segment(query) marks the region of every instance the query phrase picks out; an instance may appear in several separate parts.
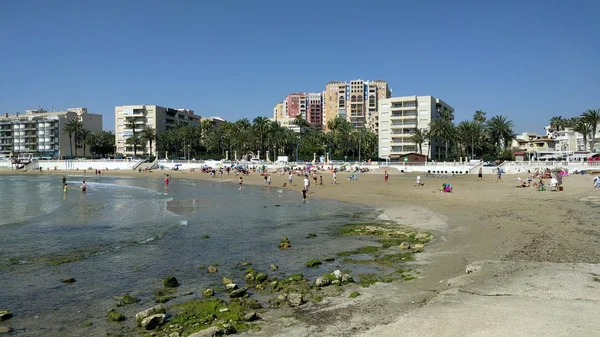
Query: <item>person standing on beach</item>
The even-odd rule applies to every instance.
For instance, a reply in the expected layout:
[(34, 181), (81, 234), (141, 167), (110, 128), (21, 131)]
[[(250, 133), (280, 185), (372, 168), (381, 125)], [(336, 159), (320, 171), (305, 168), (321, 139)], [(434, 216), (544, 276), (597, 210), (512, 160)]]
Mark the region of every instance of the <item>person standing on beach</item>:
[(164, 182), (165, 186), (165, 190), (169, 191), (168, 190), (168, 186), (170, 181), (169, 177), (170, 179), (170, 175), (168, 174), (166, 174), (165, 180)]
[(291, 188), (293, 176), (291, 169), (288, 176), (288, 181)]
[(388, 170), (385, 170), (384, 175), (384, 179), (385, 183), (388, 183), (389, 175), (387, 171)]
[(303, 202), (306, 202), (307, 196), (307, 191), (308, 190), (304, 189), (302, 191)]
[(243, 188), (243, 179), (241, 175), (239, 178), (239, 190), (241, 191)]
[(319, 176), (320, 180), (319, 186), (320, 184), (320, 186), (324, 186), (323, 177), (322, 175)]
[(478, 172), (478, 176), (477, 181), (482, 181), (482, 168), (480, 167)]
[(66, 186), (67, 182), (66, 176), (63, 175), (62, 179), (62, 183), (63, 187)]
[(81, 188), (83, 194), (86, 194), (87, 187), (85, 181), (85, 179), (82, 183)]
[(497, 182), (502, 182), (502, 177), (501, 179), (502, 172), (500, 168), (497, 168)]
[(271, 186), (271, 176), (268, 172), (267, 177), (267, 185), (269, 189)]
[(310, 183), (307, 175), (306, 174), (303, 182), (304, 184), (304, 191), (305, 189), (307, 193), (308, 192)]
[(336, 175), (337, 175), (337, 171), (335, 168), (333, 171), (332, 182), (332, 184), (335, 184), (333, 185), (337, 184)]

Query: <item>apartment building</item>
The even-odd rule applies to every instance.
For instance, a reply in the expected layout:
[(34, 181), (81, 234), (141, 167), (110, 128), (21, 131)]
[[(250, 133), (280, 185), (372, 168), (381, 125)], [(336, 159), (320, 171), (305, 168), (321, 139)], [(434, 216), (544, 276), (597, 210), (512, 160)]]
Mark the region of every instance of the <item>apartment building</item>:
[(297, 133), (300, 133), (300, 128), (295, 122), (295, 118), (289, 118), (286, 117), (277, 119), (273, 118), (268, 119), (271, 121), (278, 122), (280, 126), (288, 129), (293, 131)]
[(348, 82), (332, 81), (327, 84), (323, 96), (323, 122), (325, 127), (329, 121), (334, 119), (338, 116), (346, 119), (356, 128), (367, 127), (376, 132), (378, 126), (378, 101), (390, 97), (391, 93), (387, 81), (382, 80), (368, 81), (358, 79)]
[(273, 119), (278, 120), (285, 117), (283, 106), (284, 106), (284, 102), (277, 102), (273, 110)]
[[(141, 132), (147, 126), (155, 130), (157, 135), (161, 133), (169, 130), (181, 124), (185, 124), (197, 126), (200, 120), (200, 116), (194, 114), (194, 111), (189, 109), (176, 109), (152, 105), (126, 105), (115, 107), (115, 142), (117, 149), (117, 153), (123, 154), (127, 156), (134, 154), (133, 145), (126, 143), (126, 140), (133, 135), (134, 131), (130, 124), (131, 122), (135, 123), (135, 133)], [(142, 154), (149, 144), (144, 144), (147, 146), (137, 146), (135, 151)], [(153, 146), (152, 150), (156, 155), (156, 147)], [(156, 138), (152, 143), (156, 145)]]
[(305, 118), (308, 122), (318, 128), (322, 128), (323, 124), (322, 98), (322, 93), (309, 93), (307, 99), (308, 101), (307, 114)]
[(293, 119), (299, 116), (306, 118), (307, 104), (307, 95), (304, 93), (291, 93), (284, 99), (285, 105), (285, 113), (284, 117)]
[[(91, 132), (102, 132), (102, 115), (88, 113), (86, 108), (71, 108), (64, 111), (55, 111), (49, 112), (41, 108), (34, 110), (26, 110), (25, 114), (6, 114), (0, 118), (0, 154), (20, 156), (46, 156), (56, 158), (71, 157), (71, 142), (68, 135), (64, 131), (64, 126), (72, 120), (77, 120), (83, 123), (84, 129)], [(73, 136), (73, 155), (82, 156), (91, 156), (89, 147), (85, 147), (82, 140)], [(84, 147), (86, 148), (83, 154)]]
[[(379, 100), (378, 104), (379, 122), (379, 127), (378, 131), (379, 139), (379, 157), (393, 160), (408, 153), (419, 152), (418, 144), (412, 141), (412, 136), (416, 129), (425, 130), (429, 130), (430, 121), (440, 117), (442, 111), (447, 111), (453, 119), (454, 109), (449, 105), (438, 98), (431, 96), (404, 96), (400, 97), (393, 97)], [(422, 154), (428, 155), (429, 159), (440, 159), (444, 154), (445, 144), (434, 142), (430, 143), (426, 142), (422, 143)]]

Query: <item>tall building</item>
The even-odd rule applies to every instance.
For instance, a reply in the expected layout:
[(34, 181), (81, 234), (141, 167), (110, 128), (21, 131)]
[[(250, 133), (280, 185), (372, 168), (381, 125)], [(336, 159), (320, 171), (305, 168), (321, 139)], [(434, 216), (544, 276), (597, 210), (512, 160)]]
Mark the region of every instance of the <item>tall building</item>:
[[(117, 153), (128, 155), (134, 155), (133, 145), (126, 143), (127, 139), (132, 136), (134, 131), (129, 124), (133, 121), (135, 124), (135, 132), (141, 132), (147, 125), (155, 130), (157, 135), (161, 133), (169, 130), (181, 124), (181, 123), (196, 126), (199, 124), (200, 116), (194, 114), (194, 110), (184, 109), (176, 109), (152, 105), (125, 105), (125, 106), (115, 106), (115, 142), (117, 149)], [(145, 146), (136, 146), (136, 152), (143, 153)], [(156, 153), (156, 148), (153, 146), (152, 152)], [(156, 138), (152, 143), (156, 145)]]
[(13, 115), (6, 114), (0, 118), (0, 153), (5, 155), (32, 156), (47, 156), (56, 158), (71, 157), (71, 146), (73, 146), (73, 155), (80, 156), (88, 156), (92, 155), (88, 146), (83, 154), (84, 143), (80, 137), (71, 137), (71, 141), (69, 135), (64, 132), (65, 125), (71, 121), (76, 120), (82, 123), (85, 130), (92, 132), (102, 132), (102, 115), (88, 113), (86, 108), (70, 108), (65, 111), (49, 112), (43, 109), (28, 110), (22, 115), (17, 113)]
[(307, 113), (305, 118), (307, 122), (320, 128), (322, 127), (323, 122), (322, 99), (322, 93), (308, 93), (308, 102)]
[[(438, 98), (431, 96), (404, 96), (400, 97), (395, 97), (379, 100), (378, 106), (379, 120), (379, 157), (393, 160), (405, 154), (415, 152), (419, 152), (419, 147), (417, 143), (413, 142), (412, 136), (417, 128), (423, 131), (429, 130), (431, 121), (441, 116), (444, 111), (448, 113), (451, 119), (453, 118), (454, 109), (449, 105)], [(422, 154), (426, 154), (431, 159), (439, 159), (444, 155), (445, 149), (444, 143), (433, 140), (432, 143), (424, 142), (422, 145)]]
[(377, 112), (379, 100), (387, 98), (391, 96), (391, 92), (386, 81), (382, 80), (368, 81), (364, 81), (359, 79), (348, 82), (331, 81), (327, 84), (323, 96), (323, 123), (326, 127), (329, 121), (334, 119), (338, 116), (344, 118), (352, 124), (355, 128), (368, 127), (375, 131), (378, 125)]
[(285, 105), (285, 113), (286, 113), (285, 117), (294, 119), (298, 116), (306, 117), (307, 98), (306, 94), (302, 93), (291, 93), (284, 99)]
[(273, 110), (273, 119), (278, 120), (284, 118), (285, 116), (283, 113), (283, 107), (284, 103), (282, 102), (277, 102)]

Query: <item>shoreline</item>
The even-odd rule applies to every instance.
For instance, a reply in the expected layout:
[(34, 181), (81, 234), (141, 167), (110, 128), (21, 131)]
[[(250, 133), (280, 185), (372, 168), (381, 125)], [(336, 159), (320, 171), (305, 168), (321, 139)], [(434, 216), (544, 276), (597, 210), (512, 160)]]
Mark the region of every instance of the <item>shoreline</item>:
[[(474, 174), (445, 179), (454, 185), (453, 194), (435, 192), (445, 180), (434, 178), (423, 178), (427, 186), (417, 187), (412, 186), (416, 174), (402, 174), (390, 170), (390, 182), (386, 185), (383, 180), (383, 168), (372, 172), (360, 174), (358, 181), (345, 180), (349, 173), (338, 173), (338, 185), (327, 184), (330, 180), (330, 172), (322, 175), (327, 186), (313, 186), (308, 198), (334, 200), (369, 206), (382, 211), (382, 220), (390, 220), (419, 229), (429, 230), (434, 233), (434, 242), (428, 245), (424, 253), (417, 254), (417, 261), (423, 264), (423, 273), (416, 282), (379, 283), (371, 287), (359, 289), (364, 296), (351, 300), (343, 296), (332, 299), (320, 307), (299, 310), (307, 319), (303, 322), (290, 327), (290, 319), (271, 317), (258, 335), (314, 336), (336, 336), (353, 331), (367, 336), (384, 335), (392, 336), (396, 322), (426, 315), (430, 309), (443, 304), (440, 298), (448, 297), (448, 291), (463, 288), (473, 283), (480, 287), (498, 277), (485, 273), (476, 273), (465, 276), (465, 270), (472, 266), (479, 271), (490, 268), (507, 277), (510, 273), (502, 267), (526, 264), (530, 268), (557, 268), (564, 263), (577, 264), (600, 264), (600, 252), (594, 243), (600, 236), (600, 231), (592, 225), (594, 216), (585, 205), (600, 200), (600, 191), (592, 190), (590, 176), (570, 176), (565, 179), (565, 192), (538, 192), (530, 188), (512, 188), (519, 174), (504, 175), (505, 181), (497, 184), (493, 175), (485, 175), (483, 182), (477, 182)], [(200, 172), (154, 171), (150, 173), (110, 171), (102, 174), (116, 177), (163, 178), (165, 173), (172, 174), (174, 184), (179, 179), (219, 180), (236, 183), (235, 179), (212, 177)], [(262, 177), (255, 173), (244, 177), (244, 184), (259, 186), (264, 184)], [(278, 188), (288, 177), (272, 173), (273, 188)], [(82, 171), (53, 171), (40, 174), (59, 175), (83, 175)], [(0, 174), (39, 175), (41, 172), (19, 172), (0, 170)], [(299, 177), (294, 176), (294, 185), (288, 188), (300, 193)], [(470, 299), (455, 297), (460, 302), (468, 306)], [(456, 336), (456, 329), (453, 333), (440, 331), (441, 335)], [(480, 264), (481, 260), (497, 261), (495, 264)], [(452, 281), (470, 276), (472, 280)], [(327, 317), (333, 321), (323, 323), (323, 317)], [(411, 332), (418, 335), (420, 330), (414, 328)], [(552, 245), (558, 245), (562, 249), (554, 249)]]

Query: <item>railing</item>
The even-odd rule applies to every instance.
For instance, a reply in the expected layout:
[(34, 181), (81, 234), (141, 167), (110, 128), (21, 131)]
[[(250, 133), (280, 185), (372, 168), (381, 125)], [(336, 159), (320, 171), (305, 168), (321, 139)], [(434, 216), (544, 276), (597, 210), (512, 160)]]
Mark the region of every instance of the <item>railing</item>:
[(135, 164), (132, 169), (135, 170), (141, 165), (144, 163), (144, 160), (141, 160)]

